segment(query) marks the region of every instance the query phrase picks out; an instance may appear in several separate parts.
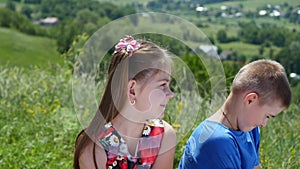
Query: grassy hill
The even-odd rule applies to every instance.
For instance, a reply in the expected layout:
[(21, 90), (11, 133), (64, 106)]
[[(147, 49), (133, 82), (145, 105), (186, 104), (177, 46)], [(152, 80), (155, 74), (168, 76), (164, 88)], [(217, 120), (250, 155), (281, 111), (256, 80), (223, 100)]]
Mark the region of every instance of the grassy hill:
[(9, 29), (4, 28), (0, 28), (0, 65), (4, 65), (8, 63), (9, 65), (16, 66), (24, 66), (26, 67), (30, 65), (37, 65), (41, 67), (48, 66), (52, 64), (52, 63), (57, 64), (63, 64), (63, 59), (60, 55), (56, 50), (56, 44), (55, 40), (43, 37), (32, 36), (28, 35)]

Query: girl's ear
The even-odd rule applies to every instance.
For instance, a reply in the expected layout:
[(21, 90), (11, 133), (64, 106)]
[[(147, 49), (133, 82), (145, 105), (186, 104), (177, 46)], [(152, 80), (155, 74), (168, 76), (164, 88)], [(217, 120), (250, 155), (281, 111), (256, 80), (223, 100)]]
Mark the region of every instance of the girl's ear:
[(127, 94), (129, 101), (134, 101), (136, 96), (135, 94), (136, 94), (135, 92), (137, 84), (136, 80), (129, 80), (128, 84), (127, 93)]
[(252, 103), (258, 102), (258, 94), (254, 92), (253, 92), (246, 94), (243, 101), (244, 104), (247, 105), (254, 104)]

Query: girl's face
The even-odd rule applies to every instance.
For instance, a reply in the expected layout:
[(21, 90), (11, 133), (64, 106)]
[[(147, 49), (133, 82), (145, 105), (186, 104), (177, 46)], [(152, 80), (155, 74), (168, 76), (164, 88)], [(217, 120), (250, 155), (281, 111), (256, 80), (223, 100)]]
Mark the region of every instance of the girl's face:
[(266, 126), (269, 119), (274, 117), (278, 115), (284, 108), (278, 100), (273, 102), (271, 106), (271, 104), (267, 104), (261, 105), (259, 104), (258, 100), (254, 100), (254, 101), (248, 104), (244, 113), (242, 114), (244, 115), (243, 119), (239, 124), (240, 129), (243, 131), (250, 131), (256, 127), (258, 126), (260, 127), (264, 127)]
[(162, 71), (160, 71), (157, 73), (148, 80), (147, 81), (142, 83), (137, 82), (137, 86), (135, 95), (136, 95), (135, 99), (136, 101), (135, 108), (147, 117), (145, 118), (163, 118), (165, 109), (168, 103), (169, 99), (171, 99), (174, 95), (170, 89), (169, 86), (171, 78), (169, 73)]

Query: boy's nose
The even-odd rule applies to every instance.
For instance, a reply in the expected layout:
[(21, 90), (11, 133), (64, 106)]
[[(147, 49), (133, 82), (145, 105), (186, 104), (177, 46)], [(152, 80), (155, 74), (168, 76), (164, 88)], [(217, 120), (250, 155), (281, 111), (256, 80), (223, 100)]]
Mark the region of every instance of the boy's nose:
[(261, 127), (265, 127), (267, 124), (268, 119), (265, 119), (261, 125)]

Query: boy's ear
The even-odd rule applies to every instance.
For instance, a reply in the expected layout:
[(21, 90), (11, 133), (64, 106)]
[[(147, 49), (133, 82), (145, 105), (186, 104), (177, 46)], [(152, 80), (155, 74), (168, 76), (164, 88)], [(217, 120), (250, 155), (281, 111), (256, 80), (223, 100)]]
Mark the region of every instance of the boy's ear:
[(246, 96), (244, 98), (244, 104), (247, 105), (251, 104), (258, 101), (258, 94), (254, 92), (253, 92), (246, 94)]
[(127, 93), (128, 99), (131, 101), (135, 99), (135, 91), (137, 83), (136, 80), (129, 80), (128, 84)]

